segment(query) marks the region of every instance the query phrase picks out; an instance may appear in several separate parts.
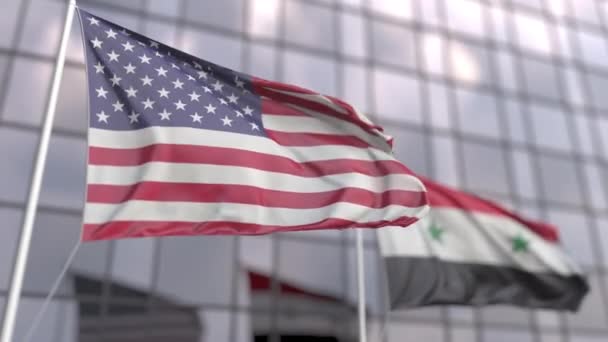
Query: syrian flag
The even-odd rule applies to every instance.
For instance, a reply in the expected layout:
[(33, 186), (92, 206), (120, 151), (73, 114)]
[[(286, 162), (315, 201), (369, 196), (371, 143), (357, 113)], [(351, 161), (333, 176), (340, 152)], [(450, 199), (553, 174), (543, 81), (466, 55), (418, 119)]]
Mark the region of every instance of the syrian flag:
[(388, 228), (378, 231), (381, 252), (385, 259), (391, 308), (401, 308), (442, 304), (486, 305), (491, 304), (508, 304), (525, 307), (558, 309), (576, 311), (588, 290), (588, 285), (579, 267), (563, 252), (559, 242), (556, 228), (544, 223), (527, 220), (487, 200), (423, 179), (427, 189), (431, 206), (430, 214), (408, 229)]

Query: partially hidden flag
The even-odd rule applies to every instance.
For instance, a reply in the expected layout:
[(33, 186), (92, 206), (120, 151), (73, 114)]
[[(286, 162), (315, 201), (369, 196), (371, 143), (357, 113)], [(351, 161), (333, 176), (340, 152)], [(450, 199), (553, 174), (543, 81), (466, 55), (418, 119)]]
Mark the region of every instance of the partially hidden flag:
[(398, 230), (387, 228), (378, 232), (381, 252), (385, 260), (391, 308), (402, 308), (441, 304), (485, 305), (490, 304), (508, 304), (525, 307), (577, 310), (588, 289), (587, 283), (579, 268), (564, 252), (559, 243), (557, 229), (551, 225), (526, 219), (485, 199), (435, 183), (429, 180), (422, 179), (426, 186), (431, 207), (429, 215), (408, 229)]
[(408, 169), (393, 157), (390, 138), (359, 112), (343, 101), (294, 86), (257, 78), (216, 65), (167, 46), (79, 9), (85, 44), (89, 93), (88, 168), (83, 240), (93, 240), (150, 236), (210, 234), (260, 234), (283, 231), (364, 227), (407, 226), (425, 215), (428, 208), (424, 186)]

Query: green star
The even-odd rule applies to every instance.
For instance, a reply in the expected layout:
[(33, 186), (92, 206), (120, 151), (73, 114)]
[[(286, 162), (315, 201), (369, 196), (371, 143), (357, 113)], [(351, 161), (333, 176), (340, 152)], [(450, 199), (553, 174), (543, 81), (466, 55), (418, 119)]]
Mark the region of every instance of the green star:
[(438, 241), (438, 242), (442, 242), (441, 239), (444, 232), (444, 230), (434, 223), (432, 223), (429, 228), (430, 236), (431, 234), (432, 239)]
[(512, 248), (514, 252), (527, 252), (529, 247), (529, 241), (525, 239), (520, 235), (518, 235), (512, 239)]

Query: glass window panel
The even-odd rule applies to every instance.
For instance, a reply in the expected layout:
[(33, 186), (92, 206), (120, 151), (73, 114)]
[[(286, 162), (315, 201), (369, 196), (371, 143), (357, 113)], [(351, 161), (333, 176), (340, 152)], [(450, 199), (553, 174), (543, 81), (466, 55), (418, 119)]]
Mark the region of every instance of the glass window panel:
[(551, 54), (552, 50), (551, 45), (551, 41), (547, 25), (540, 17), (529, 15), (519, 12), (515, 12), (514, 17), (518, 43), (522, 48), (545, 55)]
[(68, 44), (66, 54), (66, 58), (67, 62), (76, 62), (84, 64), (85, 59), (84, 46), (83, 47), (81, 28), (79, 20), (74, 19), (70, 32), (70, 36), (68, 40)]
[(435, 173), (433, 178), (439, 180), (444, 184), (458, 187), (460, 184), (460, 180), (456, 147), (453, 140), (446, 137), (438, 136), (433, 136), (433, 165)]
[(529, 198), (537, 198), (536, 186), (535, 186), (533, 170), (531, 162), (530, 154), (526, 151), (522, 149), (514, 149), (512, 152), (512, 163), (511, 163), (516, 181), (515, 180), (516, 191), (519, 196), (523, 196)]
[[(35, 331), (31, 337), (31, 341), (77, 341), (77, 311), (76, 304), (70, 301), (54, 300), (49, 303), (46, 313), (41, 319)], [(40, 311), (43, 304), (43, 299), (24, 296), (20, 301), (15, 326), (14, 337), (13, 341), (25, 341), (25, 335), (32, 326), (32, 322), (36, 314)]]
[(557, 17), (562, 17), (566, 14), (567, 8), (567, 2), (565, 2), (569, 0), (550, 0), (546, 2), (549, 13)]
[(522, 308), (512, 307), (504, 305), (497, 305), (495, 306), (489, 306), (481, 309), (481, 317), (483, 322), (487, 324), (502, 324), (506, 323), (525, 328), (529, 328), (530, 316), (529, 310)]
[(571, 60), (574, 55), (571, 44), (569, 35), (570, 33), (570, 29), (563, 25), (557, 23), (557, 32), (559, 48), (559, 53), (564, 59)]
[(2, 157), (3, 165), (8, 165), (11, 167), (0, 167), (0, 199), (11, 202), (25, 202), (26, 194), (29, 186), (31, 170), (36, 146), (38, 140), (35, 134), (0, 127), (0, 154)]
[(81, 208), (84, 198), (85, 184), (86, 146), (86, 141), (82, 139), (66, 138), (59, 135), (53, 135), (51, 138), (48, 157), (46, 165), (40, 198), (41, 203), (57, 206), (75, 208)]
[(195, 56), (223, 66), (231, 69), (240, 70), (241, 66), (242, 41), (206, 32), (185, 29), (183, 32), (183, 37), (180, 39), (182, 44), (181, 49)]
[(589, 285), (591, 289), (583, 301), (582, 305), (577, 313), (566, 313), (569, 326), (573, 330), (579, 328), (598, 328), (605, 329), (606, 325), (606, 309), (603, 305), (604, 301), (602, 297), (602, 291), (599, 290), (600, 286), (598, 274), (589, 274), (588, 279)]
[(169, 46), (177, 46), (182, 39), (183, 35), (182, 27), (178, 27), (172, 23), (170, 24), (162, 22), (152, 20), (148, 20), (144, 22), (143, 31), (146, 36), (151, 38), (157, 41), (165, 44)]
[(509, 41), (509, 32), (508, 28), (506, 24), (506, 15), (505, 11), (501, 8), (497, 7), (493, 7), (490, 9), (491, 21), (492, 21), (494, 38), (497, 41), (505, 43)]
[(442, 308), (440, 307), (413, 307), (411, 308), (404, 309), (392, 311), (389, 315), (389, 319), (395, 321), (400, 320), (398, 321), (414, 320), (418, 319), (419, 320), (434, 321), (441, 322)]
[(40, 62), (24, 58), (18, 58), (13, 64), (11, 80), (4, 105), (4, 118), (21, 122), (36, 124), (41, 120), (42, 114), (45, 108), (52, 71), (52, 64), (45, 62)]
[(296, 231), (286, 232), (282, 233), (278, 233), (285, 237), (286, 239), (290, 238), (295, 239), (301, 238), (305, 239), (308, 238), (310, 242), (312, 238), (317, 241), (321, 239), (322, 240), (331, 240), (335, 241), (342, 237), (343, 232), (336, 230), (331, 229), (329, 230), (318, 230)]
[(87, 101), (88, 97), (85, 72), (83, 68), (78, 68), (66, 66), (64, 70), (57, 106), (57, 110), (55, 126), (82, 132), (86, 132), (87, 124), (87, 117), (86, 113), (88, 109)]
[(276, 79), (276, 51), (274, 47), (253, 43), (250, 47), (250, 54), (248, 60), (249, 66), (248, 64), (247, 72), (258, 77), (269, 79)]
[[(233, 313), (224, 311), (217, 311), (206, 309), (201, 309), (199, 312), (199, 316), (202, 322), (203, 327), (203, 336), (201, 341), (230, 341), (230, 336), (232, 336), (230, 330), (235, 328), (232, 325), (232, 317)], [(252, 336), (248, 336), (250, 340)], [(237, 341), (245, 341), (241, 340), (237, 339)]]
[[(65, 6), (63, 2), (45, 1), (41, 1), (29, 6), (25, 20), (23, 24), (23, 31), (21, 39), (19, 43), (19, 48), (26, 51), (43, 54), (49, 56), (54, 56), (59, 45), (59, 41), (64, 24), (65, 13)], [(44, 26), (44, 30), (39, 29)]]
[(608, 110), (608, 96), (606, 96), (605, 90), (608, 89), (608, 78), (599, 75), (594, 73), (586, 73), (585, 76), (590, 87), (590, 93), (586, 95), (588, 95), (587, 102), (591, 103), (592, 106), (598, 109)]
[(533, 311), (535, 311), (536, 321), (539, 326), (544, 327), (553, 327), (553, 328), (561, 326), (560, 313), (550, 309), (538, 309)]
[(518, 5), (519, 6), (523, 6), (539, 10), (543, 10), (542, 0), (511, 0), (511, 2)]
[(300, 44), (316, 48), (333, 51), (335, 49), (334, 34), (334, 20), (333, 13), (327, 8), (317, 6), (299, 1), (290, 0), (286, 2), (286, 16), (285, 20), (287, 40)]
[(422, 17), (423, 21), (429, 24), (434, 25), (439, 25), (440, 23), (438, 7), (439, 6), (438, 2), (443, 0), (427, 0), (423, 1), (418, 1), (418, 6), (420, 6), (420, 10), (422, 13)]
[(439, 83), (427, 83), (429, 95), (428, 95), (431, 100), (429, 100), (431, 113), (430, 118), (431, 123), (434, 127), (448, 129), (452, 127), (450, 112), (449, 110), (448, 91), (447, 87)]
[(279, 0), (246, 0), (250, 2), (249, 32), (257, 36), (260, 36), (272, 38), (276, 38), (278, 34), (279, 10)]
[(8, 69), (8, 58), (4, 55), (0, 55), (0, 80), (2, 80), (2, 82), (0, 82), (0, 95), (4, 90), (5, 92), (6, 83), (5, 85), (3, 81), (8, 73), (7, 67)]
[(374, 75), (374, 83), (378, 115), (395, 120), (418, 123), (422, 123), (422, 118), (419, 95), (420, 93), (419, 82), (415, 79), (381, 69), (377, 69)]
[(287, 51), (285, 54), (285, 82), (292, 83), (310, 89), (323, 94), (332, 95), (336, 93), (336, 64), (333, 60), (319, 57), (312, 55), (308, 55)]
[(483, 6), (479, 1), (471, 0), (444, 0), (446, 6), (446, 10), (448, 22), (448, 28), (454, 31), (480, 37), (485, 36), (485, 31), (483, 23)]
[(475, 319), (475, 313), (477, 309), (472, 307), (456, 306), (448, 306), (447, 308), (449, 317), (451, 321), (455, 322), (472, 324)]
[(392, 128), (388, 130), (388, 133), (394, 137), (394, 143), (393, 150), (397, 159), (404, 163), (410, 169), (417, 173), (428, 174), (430, 170), (427, 167), (427, 155), (426, 148), (427, 140), (424, 135), (419, 132), (413, 130), (409, 130)]
[(477, 331), (471, 328), (465, 328), (455, 327), (451, 329), (451, 336), (450, 341), (453, 342), (467, 342), (476, 341), (477, 339)]
[(468, 84), (476, 85), (477, 84), (487, 84), (493, 82), (494, 78), (490, 69), (488, 50), (482, 47), (470, 44), (466, 44), (459, 42), (453, 41), (450, 45), (450, 64), (451, 76), (456, 80)]
[(459, 128), (463, 133), (472, 134), (494, 138), (501, 138), (501, 133), (499, 129), (498, 118), (496, 108), (496, 100), (493, 96), (473, 90), (457, 89), (459, 124)]
[(534, 131), (534, 138), (537, 145), (542, 147), (551, 149), (551, 148), (569, 151), (573, 150), (568, 130), (567, 114), (560, 107), (551, 107), (534, 104), (530, 106), (530, 110)]
[(186, 18), (193, 21), (209, 24), (219, 27), (226, 28), (232, 31), (242, 31), (242, 19), (244, 4), (244, 0), (205, 1), (193, 0), (187, 0), (186, 9)]
[(522, 342), (533, 342), (532, 331), (508, 330), (488, 329), (484, 329), (482, 332), (485, 341), (500, 342), (511, 342), (515, 341)]
[(597, 25), (600, 25), (599, 12), (597, 6), (596, 8), (595, 0), (576, 0), (576, 4), (572, 3), (571, 7), (574, 11), (574, 15), (576, 19), (589, 23)]
[[(573, 115), (575, 126), (577, 132), (578, 144), (579, 152), (588, 155), (593, 155), (596, 153), (592, 137), (590, 130), (592, 126), (591, 125), (591, 120), (588, 116), (581, 112), (579, 112), (570, 115)], [(600, 132), (602, 131), (600, 124)]]
[(0, 208), (0, 220), (2, 223), (2, 229), (0, 229), (0, 258), (4, 261), (0, 263), (0, 290), (6, 291), (8, 288), (17, 245), (22, 222), (22, 216), (19, 210), (4, 208)]
[(601, 169), (599, 165), (595, 163), (584, 163), (584, 170), (587, 180), (588, 187), (590, 191), (591, 199), (590, 204), (596, 209), (601, 210), (607, 208), (607, 202), (606, 193), (608, 190), (608, 179), (602, 176), (607, 176), (606, 169)]
[(375, 115), (377, 113), (370, 113), (368, 101), (369, 94), (368, 93), (367, 74), (367, 70), (359, 65), (349, 64), (343, 64), (343, 73), (342, 71), (343, 80), (342, 84), (344, 88), (343, 90), (343, 94), (339, 94), (346, 101), (357, 108), (364, 113), (369, 113), (368, 118), (371, 114)]
[(478, 190), (484, 190), (496, 193), (509, 193), (509, 188), (506, 176), (506, 167), (505, 163), (504, 152), (496, 146), (471, 143), (463, 143), (465, 168), (466, 172), (467, 187)]
[(337, 0), (342, 3), (343, 3), (348, 6), (358, 7), (362, 5), (362, 1), (364, 0)]
[(179, 15), (179, 11), (181, 2), (174, 1), (158, 0), (148, 0), (144, 3), (147, 5), (147, 10), (151, 13), (167, 16), (176, 17)]
[(512, 100), (506, 100), (506, 118), (508, 125), (509, 137), (511, 141), (520, 143), (524, 144), (528, 142), (526, 131), (526, 125), (524, 122), (524, 118), (522, 110), (522, 106), (519, 102)]
[(582, 52), (583, 61), (588, 64), (603, 67), (608, 67), (608, 48), (606, 45), (606, 41), (599, 33), (584, 31), (578, 31), (578, 37), (579, 41)]
[[(595, 217), (595, 226), (599, 234), (601, 247), (603, 251), (608, 251), (608, 230), (604, 228), (608, 226), (608, 216), (605, 215), (601, 217)], [(608, 253), (603, 252), (603, 258), (602, 263), (604, 267), (608, 264)]]
[(362, 16), (349, 13), (341, 13), (341, 43), (342, 53), (352, 56), (363, 58), (367, 56), (367, 51), (365, 37), (365, 23)]
[[(235, 262), (234, 257), (234, 238), (222, 236), (206, 236), (204, 237), (167, 237), (162, 240), (161, 254), (159, 258), (157, 292), (164, 296), (172, 298), (185, 304), (192, 303), (208, 303), (229, 305), (231, 298)], [(184, 266), (194, 261), (196, 265), (196, 271)]]
[(370, 3), (372, 10), (385, 15), (392, 16), (403, 19), (411, 19), (413, 16), (413, 0), (401, 0), (397, 1), (391, 0), (371, 0)]
[(387, 323), (387, 337), (388, 342), (400, 342), (404, 341), (403, 336), (414, 336), (416, 337), (412, 340), (430, 342), (444, 342), (444, 334), (443, 329), (439, 329), (435, 326), (427, 325), (406, 324), (400, 322), (392, 321)]
[(572, 342), (601, 342), (605, 341), (605, 337), (601, 336), (591, 335), (584, 336), (586, 335), (578, 335), (578, 333), (576, 333), (571, 336), (569, 340)]
[(545, 199), (562, 203), (575, 205), (579, 205), (582, 200), (580, 192), (580, 185), (576, 173), (575, 161), (573, 160), (559, 158), (546, 155), (542, 155), (538, 158), (540, 165), (541, 177), (543, 184)]
[(558, 81), (555, 67), (551, 64), (528, 58), (523, 58), (522, 61), (524, 76), (526, 83), (526, 89), (530, 94), (556, 100), (560, 100), (559, 92), (557, 87)]
[(416, 49), (414, 33), (408, 28), (393, 24), (384, 23), (377, 21), (372, 21), (373, 43), (373, 58), (379, 62), (397, 66), (415, 68), (416, 57), (415, 54)]
[(444, 75), (445, 72), (444, 67), (444, 58), (443, 58), (446, 48), (445, 38), (440, 35), (435, 33), (422, 33), (420, 40), (422, 47), (422, 65), (420, 67), (425, 69), (429, 73), (439, 75)]
[(570, 103), (581, 106), (585, 105), (585, 100), (583, 94), (579, 76), (576, 71), (570, 68), (565, 68), (560, 71), (563, 72), (565, 76), (565, 80), (568, 93), (568, 99)]
[(583, 213), (571, 210), (559, 209), (550, 209), (548, 212), (549, 221), (558, 226), (560, 235), (560, 240), (572, 257), (578, 262), (586, 266), (590, 266), (595, 264), (591, 242), (590, 238), (589, 223), (587, 219)]
[(138, 288), (147, 289), (154, 288), (154, 284), (152, 284), (154, 264), (155, 253), (160, 253), (160, 249), (157, 246), (157, 240), (153, 238), (139, 238), (135, 239), (127, 239), (116, 241), (113, 252), (113, 262), (111, 272), (111, 276), (113, 280), (123, 283), (127, 283)]
[[(599, 134), (600, 139), (602, 143), (603, 153), (604, 151), (604, 157), (608, 159), (608, 119), (601, 118), (597, 119), (597, 126), (593, 127), (593, 129), (595, 129), (597, 134)], [(589, 127), (591, 126), (586, 126)]]
[[(368, 242), (370, 240), (364, 240), (365, 244), (363, 257), (366, 281), (366, 305), (370, 313), (374, 315), (380, 315), (385, 313), (389, 310), (386, 306), (385, 298), (388, 298), (388, 286), (384, 281), (383, 275), (384, 269), (384, 261), (375, 247), (377, 243), (376, 241)], [(347, 253), (344, 265), (346, 277), (346, 282), (342, 284), (347, 287), (347, 298), (349, 303), (356, 305), (358, 297), (356, 251), (355, 243), (351, 242), (346, 252)], [(372, 244), (373, 242), (374, 248), (367, 248)], [(351, 237), (355, 236), (352, 231)], [(372, 233), (372, 230), (367, 231)]]
[(0, 36), (0, 46), (8, 48), (11, 47), (14, 38), (14, 34), (17, 26), (18, 14), (20, 6), (25, 6), (28, 4), (20, 1), (2, 1), (0, 4), (0, 32), (3, 32)]
[(519, 91), (517, 83), (517, 79), (515, 75), (515, 71), (514, 56), (511, 54), (500, 50), (495, 54), (497, 66), (499, 70), (499, 75), (501, 83), (500, 85), (503, 89), (508, 90), (515, 92)]

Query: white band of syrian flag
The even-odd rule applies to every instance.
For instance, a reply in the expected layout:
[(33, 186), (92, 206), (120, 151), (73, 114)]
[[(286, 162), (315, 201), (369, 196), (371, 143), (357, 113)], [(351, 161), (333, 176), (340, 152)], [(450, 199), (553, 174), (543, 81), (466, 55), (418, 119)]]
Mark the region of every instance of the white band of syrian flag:
[(481, 211), (481, 207), (463, 205), (463, 201), (458, 201), (462, 207), (450, 206), (448, 202), (437, 200), (441, 196), (476, 201), (484, 200), (453, 191), (437, 194), (437, 189), (426, 181), (432, 208), (429, 215), (408, 229), (388, 228), (378, 232), (381, 250), (386, 262), (392, 308), (440, 304), (456, 304), (479, 305), (501, 303), (529, 307), (576, 310), (588, 288), (586, 282), (579, 269), (563, 251), (558, 243), (547, 236), (543, 237), (524, 224), (521, 218), (515, 219), (502, 209)]

